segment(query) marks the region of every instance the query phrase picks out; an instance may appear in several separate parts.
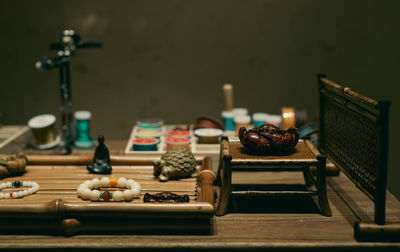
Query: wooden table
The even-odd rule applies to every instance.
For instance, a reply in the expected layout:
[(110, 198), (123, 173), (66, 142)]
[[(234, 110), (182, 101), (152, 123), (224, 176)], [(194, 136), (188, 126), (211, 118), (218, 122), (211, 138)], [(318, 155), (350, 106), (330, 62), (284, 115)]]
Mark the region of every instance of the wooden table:
[[(23, 249), (90, 249), (103, 250), (140, 249), (163, 250), (167, 249), (176, 250), (190, 249), (195, 250), (229, 250), (236, 249), (246, 251), (251, 249), (264, 250), (302, 250), (307, 251), (324, 248), (336, 251), (340, 249), (355, 250), (372, 250), (381, 251), (395, 249), (400, 250), (400, 243), (390, 243), (356, 242), (353, 237), (353, 223), (360, 220), (372, 222), (373, 214), (373, 203), (348, 180), (342, 173), (339, 177), (327, 177), (327, 191), (333, 217), (323, 217), (309, 200), (299, 200), (297, 205), (287, 205), (281, 200), (266, 201), (261, 199), (241, 199), (239, 206), (252, 205), (257, 207), (239, 209), (241, 213), (230, 213), (224, 216), (214, 217), (214, 230), (212, 235), (132, 235), (128, 234), (120, 235), (80, 235), (68, 237), (37, 235), (12, 235), (6, 234), (0, 235), (0, 251), (7, 251)], [(278, 184), (283, 181), (293, 183), (304, 180), (301, 174), (286, 172), (280, 172), (275, 174), (261, 174), (256, 178), (263, 184), (267, 183)], [(389, 192), (387, 198), (387, 222), (400, 222), (400, 203)], [(119, 154), (123, 152), (126, 141), (108, 141), (112, 153)], [(244, 183), (250, 179), (255, 183), (254, 176), (250, 177), (244, 173), (240, 176), (232, 180), (238, 183)]]
[[(291, 206), (290, 199), (295, 198), (308, 196), (308, 198), (313, 197), (318, 205), (322, 215), (327, 216), (332, 216), (326, 191), (326, 159), (317, 150), (310, 141), (299, 141), (292, 153), (287, 153), (284, 155), (275, 155), (261, 156), (248, 153), (239, 140), (221, 137), (221, 153), (218, 174), (219, 181), (218, 182), (221, 186), (221, 191), (215, 215), (220, 216), (226, 214), (228, 202), (235, 198), (242, 196), (258, 196), (260, 197), (252, 197), (258, 202), (262, 196), (277, 196), (284, 197), (285, 200), (280, 200), (286, 205)], [(295, 185), (282, 180), (283, 184), (274, 185), (270, 182), (254, 185), (253, 180), (266, 172), (270, 172), (267, 177), (274, 176), (270, 173), (275, 171), (276, 180), (280, 178), (278, 171), (302, 172), (305, 182), (297, 181)], [(249, 181), (239, 182), (239, 190), (235, 188), (234, 182), (231, 177), (240, 172), (238, 177), (241, 178), (246, 175), (251, 176)], [(315, 179), (311, 174), (310, 168), (312, 166), (317, 167)]]

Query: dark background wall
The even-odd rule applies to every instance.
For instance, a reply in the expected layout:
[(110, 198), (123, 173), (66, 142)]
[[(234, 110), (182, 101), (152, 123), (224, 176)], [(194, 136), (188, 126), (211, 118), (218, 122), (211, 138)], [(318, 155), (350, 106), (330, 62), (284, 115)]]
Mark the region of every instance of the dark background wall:
[(136, 120), (145, 117), (160, 117), (167, 123), (191, 123), (199, 114), (208, 114), (218, 118), (223, 107), (221, 87), (222, 83), (233, 83), (235, 91), (235, 106), (247, 107), (252, 112), (278, 113), (282, 105), (288, 105), (307, 108), (311, 120), (315, 121), (317, 117), (317, 90), (316, 73), (327, 73), (329, 78), (373, 98), (392, 99), (390, 130), (389, 177), (389, 189), (400, 197), (400, 185), (396, 183), (400, 178), (398, 149), (400, 121), (398, 117), (400, 110), (399, 100), (400, 34), (399, 1), (316, 1), (299, 0), (215, 1), (75, 1), (25, 1), (7, 0), (1, 2), (0, 15), (0, 112), (2, 116), (0, 124), (25, 124), (33, 116), (44, 113), (52, 113), (59, 116), (58, 74), (56, 70), (39, 72), (34, 67), (34, 62), (45, 56), (55, 56), (55, 52), (48, 49), (48, 43), (58, 41), (60, 32), (64, 29), (75, 29), (84, 39), (101, 41), (104, 48), (93, 50), (80, 50), (72, 59), (72, 97), (75, 110), (87, 109), (92, 111), (92, 135), (104, 134), (107, 138), (127, 139)]

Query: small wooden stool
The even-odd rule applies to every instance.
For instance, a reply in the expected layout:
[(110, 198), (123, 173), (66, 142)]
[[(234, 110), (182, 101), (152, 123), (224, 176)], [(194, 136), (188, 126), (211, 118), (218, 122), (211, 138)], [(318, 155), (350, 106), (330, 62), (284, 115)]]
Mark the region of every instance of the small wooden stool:
[[(261, 156), (249, 154), (237, 138), (228, 139), (228, 137), (222, 137), (221, 142), (220, 159), (217, 177), (218, 182), (221, 186), (221, 190), (218, 203), (216, 210), (216, 215), (224, 215), (227, 211), (227, 206), (233, 195), (264, 195), (266, 196), (274, 194), (293, 195), (306, 195), (315, 196), (319, 199), (316, 202), (319, 207), (321, 214), (325, 216), (332, 216), (331, 211), (327, 197), (326, 186), (326, 158), (314, 147), (310, 141), (300, 141), (295, 148), (294, 152), (288, 155), (276, 156)], [(242, 171), (248, 167), (250, 172), (256, 170), (265, 171), (302, 171), (307, 189), (308, 190), (296, 191), (250, 191), (243, 192), (241, 191), (232, 191), (232, 172), (240, 170)], [(316, 178), (313, 177), (310, 172), (310, 166), (317, 166)]]

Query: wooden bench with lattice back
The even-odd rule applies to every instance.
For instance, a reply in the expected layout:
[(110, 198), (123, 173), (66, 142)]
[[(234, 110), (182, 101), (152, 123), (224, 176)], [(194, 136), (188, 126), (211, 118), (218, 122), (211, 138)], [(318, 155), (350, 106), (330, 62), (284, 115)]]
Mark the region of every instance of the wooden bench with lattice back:
[(355, 222), (355, 236), (357, 240), (399, 239), (400, 235), (400, 230), (397, 225), (386, 225), (385, 220), (385, 213), (387, 178), (388, 136), (388, 125), (390, 101), (376, 100), (366, 97), (355, 92), (346, 87), (341, 86), (327, 79), (326, 75), (318, 74), (319, 90), (319, 121), (320, 126), (319, 139), (319, 149), (324, 154), (363, 192), (374, 202), (374, 223)]

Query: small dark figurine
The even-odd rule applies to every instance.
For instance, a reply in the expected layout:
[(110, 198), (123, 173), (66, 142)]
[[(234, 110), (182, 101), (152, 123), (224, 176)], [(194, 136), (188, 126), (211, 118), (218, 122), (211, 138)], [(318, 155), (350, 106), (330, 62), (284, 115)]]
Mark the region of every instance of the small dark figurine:
[(293, 150), (297, 144), (299, 139), (299, 134), (297, 129), (293, 127), (286, 130), (280, 128), (271, 124), (264, 124), (262, 126), (247, 130), (244, 126), (239, 129), (238, 135), (243, 146), (252, 152), (261, 155), (265, 155), (270, 153), (283, 152), (287, 152)]
[(187, 194), (183, 195), (179, 195), (169, 192), (160, 192), (162, 193), (157, 193), (153, 195), (148, 193), (145, 194), (143, 200), (145, 202), (149, 202), (153, 203), (157, 202), (162, 203), (172, 203), (185, 202), (189, 202), (190, 200), (189, 196)]
[(110, 174), (112, 170), (112, 168), (110, 162), (110, 156), (109, 151), (107, 147), (104, 143), (105, 139), (103, 138), (105, 137), (100, 135), (97, 140), (98, 141), (98, 145), (96, 148), (93, 161), (93, 164), (89, 165), (87, 165), (87, 169), (88, 169), (90, 173), (101, 174)]

